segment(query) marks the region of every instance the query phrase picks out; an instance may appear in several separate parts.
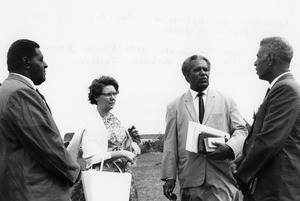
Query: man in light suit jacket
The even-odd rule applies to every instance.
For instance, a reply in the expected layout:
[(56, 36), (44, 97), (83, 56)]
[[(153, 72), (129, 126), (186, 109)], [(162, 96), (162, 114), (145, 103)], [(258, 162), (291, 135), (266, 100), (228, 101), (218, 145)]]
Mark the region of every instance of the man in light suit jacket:
[(300, 87), (291, 74), (289, 68), (291, 60), (293, 56), (293, 48), (286, 40), (280, 37), (270, 37), (264, 39), (260, 42), (260, 46), (255, 63), (257, 73), (260, 79), (268, 81), (270, 85), (268, 92), (259, 108), (257, 112), (249, 135), (245, 142), (244, 147), (242, 161), (235, 173), (235, 176), (244, 194), (244, 200), (250, 200), (263, 201), (265, 200), (296, 201), (300, 200), (300, 101)]
[[(229, 162), (241, 153), (242, 147), (247, 134), (245, 123), (238, 110), (237, 106), (233, 100), (208, 87), (209, 83), (210, 63), (205, 57), (199, 55), (195, 55), (186, 59), (181, 67), (186, 80), (190, 85), (190, 90), (179, 97), (169, 104), (167, 108), (165, 137), (162, 168), (162, 180), (166, 181), (163, 187), (165, 196), (170, 200), (174, 188), (177, 175), (179, 180), (181, 201), (195, 201), (199, 200), (212, 201), (229, 201), (238, 199), (238, 191), (226, 175), (227, 170), (229, 166)], [(193, 153), (186, 150), (186, 146), (188, 126), (190, 121), (201, 123), (228, 133), (232, 137), (225, 143), (216, 143), (218, 148), (213, 152), (209, 154), (197, 153)], [(197, 103), (201, 100), (197, 94), (203, 92), (201, 99), (204, 101), (204, 116), (199, 118), (200, 111), (199, 110), (202, 106)]]
[(0, 190), (0, 201), (70, 201), (69, 188), (80, 178), (80, 167), (74, 159), (69, 154), (64, 147), (63, 141), (49, 109), (44, 99), (35, 89), (35, 85), (39, 85), (45, 81), (45, 70), (48, 67), (44, 60), (38, 44), (29, 40), (24, 39), (14, 42), (11, 46), (7, 55), (7, 60), (9, 75), (0, 88)]

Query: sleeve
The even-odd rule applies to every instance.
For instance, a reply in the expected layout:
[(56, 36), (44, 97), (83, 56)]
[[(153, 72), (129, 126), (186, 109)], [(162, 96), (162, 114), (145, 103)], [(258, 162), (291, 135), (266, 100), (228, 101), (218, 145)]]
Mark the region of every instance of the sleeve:
[(229, 128), (231, 136), (229, 140), (228, 140), (226, 144), (233, 150), (235, 158), (242, 154), (243, 145), (246, 138), (248, 134), (247, 130), (245, 125), (246, 123), (243, 119), (241, 115), (235, 102), (231, 99), (230, 102), (229, 122)]
[[(240, 166), (237, 172), (237, 176), (245, 183), (248, 184), (263, 167), (282, 149), (287, 139), (293, 128), (297, 118), (299, 114), (299, 99), (294, 90), (290, 87), (286, 85), (286, 86), (276, 88), (273, 92), (269, 94), (266, 113), (263, 119), (262, 118), (263, 124), (261, 130), (257, 135), (252, 144), (248, 152)], [(259, 111), (257, 112), (257, 119), (259, 115)]]
[(8, 115), (11, 123), (17, 131), (16, 133), (17, 137), (24, 148), (34, 160), (48, 171), (61, 178), (68, 181), (72, 186), (76, 181), (80, 174), (80, 167), (78, 164), (67, 151), (64, 146), (62, 139), (55, 123), (51, 115), (39, 95), (33, 89), (23, 89), (15, 92), (9, 99), (7, 107)]
[(175, 109), (169, 106), (167, 107), (166, 118), (166, 125), (164, 143), (163, 156), (162, 163), (161, 180), (172, 179), (176, 179), (177, 171), (178, 154), (177, 139), (178, 141), (177, 134), (176, 113)]
[(76, 132), (75, 132), (68, 146), (67, 145), (67, 150), (71, 156), (75, 159), (77, 159), (78, 155), (81, 145), (82, 141), (82, 137), (85, 130), (84, 129)]
[(99, 125), (102, 122), (93, 122), (96, 120), (89, 122), (86, 126), (82, 135), (82, 145), (83, 157), (87, 163), (87, 167), (89, 167), (92, 165), (111, 158), (111, 156), (107, 149), (108, 145), (108, 140), (106, 136), (106, 130)]

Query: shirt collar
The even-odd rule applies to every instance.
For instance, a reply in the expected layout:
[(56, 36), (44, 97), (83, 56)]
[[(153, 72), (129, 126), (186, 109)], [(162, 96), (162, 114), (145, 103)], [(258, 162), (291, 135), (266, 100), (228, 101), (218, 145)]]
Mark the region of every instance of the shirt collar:
[[(191, 94), (194, 100), (196, 97), (197, 97), (199, 92), (195, 91), (191, 89), (190, 90)], [(201, 92), (205, 95), (207, 95), (208, 87), (206, 89)]]
[(36, 90), (36, 88), (34, 84), (31, 79), (25, 76), (18, 73), (9, 73), (20, 77), (21, 77), (27, 81), (30, 85), (32, 88)]
[(283, 76), (292, 72), (286, 72), (284, 73), (283, 73), (275, 78), (271, 83), (269, 87), (271, 89), (278, 80)]

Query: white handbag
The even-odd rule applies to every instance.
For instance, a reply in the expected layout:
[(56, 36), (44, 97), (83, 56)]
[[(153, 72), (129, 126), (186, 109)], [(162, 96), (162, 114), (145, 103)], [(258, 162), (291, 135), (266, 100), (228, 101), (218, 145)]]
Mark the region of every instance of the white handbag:
[(85, 197), (86, 201), (128, 201), (130, 196), (130, 190), (132, 175), (127, 172), (123, 173), (121, 169), (115, 164), (118, 168), (120, 172), (109, 172), (103, 171), (103, 160), (100, 167), (100, 172), (94, 169), (90, 169), (86, 171), (82, 171), (82, 180)]

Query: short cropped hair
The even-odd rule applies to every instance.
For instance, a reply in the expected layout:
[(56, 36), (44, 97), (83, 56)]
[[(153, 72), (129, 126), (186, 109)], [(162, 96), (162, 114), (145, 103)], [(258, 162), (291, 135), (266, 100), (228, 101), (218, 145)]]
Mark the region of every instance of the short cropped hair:
[(293, 57), (293, 48), (289, 42), (285, 39), (281, 37), (269, 37), (262, 39), (260, 43), (260, 46), (265, 48), (266, 51), (271, 52), (276, 55), (282, 60), (287, 62), (290, 63)]
[(182, 65), (182, 72), (184, 76), (186, 76), (190, 70), (191, 66), (191, 62), (195, 60), (203, 60), (207, 63), (209, 72), (210, 70), (211, 65), (209, 60), (203, 56), (199, 55), (194, 55), (190, 57), (185, 60)]
[(33, 57), (35, 54), (35, 49), (41, 47), (36, 42), (26, 39), (21, 39), (16, 41), (10, 46), (10, 47), (7, 54), (7, 59), (8, 71), (11, 72), (18, 70), (22, 65), (22, 60), (25, 56), (29, 58), (29, 59)]
[(115, 90), (117, 91), (119, 90), (119, 86), (117, 81), (113, 78), (109, 76), (100, 76), (100, 78), (96, 79), (93, 80), (91, 85), (89, 87), (89, 92), (88, 97), (91, 104), (93, 104), (97, 105), (96, 97), (97, 98), (100, 94), (101, 96), (104, 87), (110, 85), (114, 86)]

